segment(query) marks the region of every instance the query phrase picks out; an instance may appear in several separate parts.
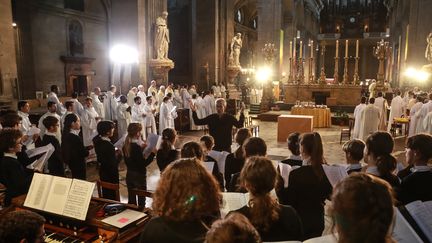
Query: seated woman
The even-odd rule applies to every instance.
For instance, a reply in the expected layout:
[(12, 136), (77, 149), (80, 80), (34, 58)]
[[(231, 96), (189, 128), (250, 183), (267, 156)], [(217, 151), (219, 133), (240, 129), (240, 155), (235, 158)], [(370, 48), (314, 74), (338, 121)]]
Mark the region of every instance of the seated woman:
[(408, 138), (406, 145), (406, 161), (413, 166), (411, 173), (403, 179), (397, 194), (398, 200), (404, 204), (406, 204), (416, 200), (427, 201), (432, 200), (432, 173), (431, 169), (428, 165), (428, 161), (432, 160), (432, 136), (425, 134), (418, 134)]
[(155, 217), (150, 220), (146, 225), (141, 235), (140, 242), (174, 242), (178, 243), (195, 242), (203, 242), (209, 226), (219, 217), (219, 209), (222, 198), (219, 188), (216, 181), (206, 169), (202, 166), (202, 162), (195, 158), (188, 158), (175, 161), (169, 165), (162, 174), (156, 190), (153, 196), (153, 202), (152, 206)]
[(300, 217), (303, 225), (305, 239), (321, 236), (324, 226), (324, 205), (325, 200), (331, 197), (332, 187), (322, 167), (325, 163), (323, 155), (323, 147), (321, 137), (317, 132), (301, 134), (300, 143), (300, 149), (304, 165), (290, 172), (288, 183), (288, 187), (278, 192), (279, 202), (285, 205), (291, 205), (296, 210)]
[(362, 168), (362, 166), (360, 162), (363, 158), (364, 151), (365, 145), (363, 141), (358, 139), (352, 139), (344, 143), (344, 144), (342, 148), (345, 153), (345, 155), (346, 161), (348, 165), (346, 170), (347, 170), (348, 175), (354, 172), (361, 172)]
[(213, 223), (211, 227), (207, 233), (205, 241), (207, 243), (224, 243), (228, 242), (245, 243), (260, 243), (262, 242), (258, 232), (245, 216), (241, 214), (237, 213), (232, 213), (223, 219), (218, 220)]
[(165, 168), (172, 162), (179, 158), (179, 154), (177, 150), (176, 150), (174, 146), (176, 139), (177, 135), (175, 130), (171, 128), (167, 128), (162, 131), (162, 142), (156, 154), (156, 161), (160, 171), (162, 173)]
[(281, 163), (290, 164), (288, 165), (295, 166), (302, 166), (302, 158), (300, 154), (300, 150), (299, 141), (300, 133), (296, 132), (289, 134), (287, 141), (288, 145), (288, 149), (290, 150), (291, 154), (287, 159), (281, 161)]
[(367, 138), (365, 143), (366, 145), (364, 152), (364, 160), (367, 164), (366, 173), (379, 177), (384, 180), (388, 182), (394, 189), (400, 185), (398, 177), (393, 174), (397, 166), (397, 162), (395, 158), (391, 154), (393, 150), (394, 145), (394, 141), (391, 135), (387, 132), (378, 131), (372, 134)]
[(0, 166), (0, 181), (6, 188), (5, 197), (4, 202), (5, 206), (9, 206), (11, 202), (12, 198), (22, 195), (27, 193), (32, 179), (32, 174), (26, 171), (24, 167), (18, 160), (16, 154), (21, 151), (21, 141), (22, 135), (21, 131), (14, 129), (6, 128), (0, 131), (0, 151), (1, 155)]
[(376, 177), (371, 176), (364, 173), (355, 173), (345, 179), (335, 187), (332, 200), (331, 214), (334, 220), (334, 225), (339, 238), (338, 242), (345, 242), (349, 243), (360, 242), (395, 242), (391, 237), (391, 226), (393, 222), (394, 212), (393, 208), (394, 202), (392, 196), (392, 190), (389, 184), (385, 181)]
[(269, 193), (275, 188), (277, 173), (271, 161), (264, 157), (255, 156), (248, 158), (241, 172), (240, 177), (241, 184), (245, 187), (250, 194), (250, 200), (247, 206), (243, 207), (235, 211), (246, 216), (258, 231), (263, 241), (284, 241), (303, 240), (302, 224), (295, 210), (290, 206), (280, 205)]
[(212, 149), (214, 146), (214, 141), (213, 137), (208, 135), (205, 135), (200, 138), (201, 146), (203, 150), (204, 156), (203, 161), (206, 163), (213, 163), (213, 167), (212, 174), (214, 175), (220, 186), (222, 191), (224, 190), (224, 181), (223, 174), (221, 173), (217, 162), (216, 159), (210, 156), (209, 153)]
[(243, 147), (242, 147), (245, 141), (252, 136), (252, 135), (249, 129), (245, 128), (240, 128), (237, 132), (235, 136), (235, 140), (236, 142), (239, 146), (235, 152), (233, 153), (228, 154), (225, 161), (225, 172), (224, 170), (225, 178), (225, 185), (227, 190), (228, 190), (228, 186), (230, 182), (232, 175), (241, 171), (245, 162), (245, 155)]

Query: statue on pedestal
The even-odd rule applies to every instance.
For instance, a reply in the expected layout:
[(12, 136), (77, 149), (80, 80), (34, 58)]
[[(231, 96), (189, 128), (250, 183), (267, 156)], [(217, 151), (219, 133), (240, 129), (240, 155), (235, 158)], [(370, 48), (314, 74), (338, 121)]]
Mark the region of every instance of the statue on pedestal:
[(229, 66), (240, 66), (240, 55), (242, 46), (242, 42), (241, 33), (237, 33), (232, 39), (230, 45), (230, 51), (229, 62)]
[(430, 33), (429, 34), (426, 39), (427, 45), (425, 52), (425, 58), (430, 62), (428, 63), (432, 63), (432, 32)]
[(154, 46), (156, 59), (161, 60), (169, 60), (168, 56), (169, 44), (170, 41), (169, 36), (169, 30), (167, 26), (167, 22), (168, 12), (164, 11), (161, 16), (159, 16), (156, 20), (155, 27), (155, 31)]

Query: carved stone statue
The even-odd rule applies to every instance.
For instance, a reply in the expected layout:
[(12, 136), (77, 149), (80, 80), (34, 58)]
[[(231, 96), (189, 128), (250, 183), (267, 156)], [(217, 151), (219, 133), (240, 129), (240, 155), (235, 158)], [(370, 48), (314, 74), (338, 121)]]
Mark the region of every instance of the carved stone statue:
[(427, 43), (427, 46), (425, 52), (425, 57), (431, 64), (432, 62), (432, 32), (430, 33), (429, 34), (426, 39)]
[(237, 33), (233, 38), (230, 44), (230, 51), (229, 62), (229, 66), (240, 66), (240, 62), (239, 57), (240, 59), (240, 54), (242, 46), (242, 42), (241, 33)]
[(167, 27), (167, 22), (168, 12), (164, 11), (161, 16), (159, 16), (156, 20), (155, 27), (155, 31), (154, 46), (156, 59), (161, 60), (169, 60), (168, 56), (169, 42), (170, 42), (169, 35), (169, 30)]

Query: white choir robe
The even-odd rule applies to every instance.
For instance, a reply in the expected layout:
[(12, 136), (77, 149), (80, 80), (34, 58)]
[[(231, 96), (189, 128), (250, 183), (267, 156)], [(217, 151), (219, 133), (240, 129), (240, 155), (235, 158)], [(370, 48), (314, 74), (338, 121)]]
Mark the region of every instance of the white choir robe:
[(142, 107), (147, 103), (146, 98), (147, 97), (146, 93), (142, 91), (138, 91), (137, 96), (139, 96), (141, 99), (141, 105)]
[(132, 107), (134, 104), (134, 100), (136, 96), (136, 94), (132, 91), (130, 90), (127, 95), (127, 101), (128, 105)]
[(410, 112), (410, 123), (409, 132), (408, 136), (411, 136), (416, 134), (417, 124), (419, 120), (417, 118), (419, 111), (423, 105), (423, 103), (421, 102), (417, 102), (411, 107)]
[[(191, 99), (192, 104), (194, 105), (196, 109), (197, 117), (201, 119), (205, 117), (205, 111), (203, 105), (203, 99), (200, 97), (196, 98), (198, 99)], [(192, 117), (192, 109), (189, 109), (190, 117), (190, 129), (193, 130), (203, 130), (203, 126), (199, 125), (195, 125), (195, 124)]]
[(203, 100), (204, 100), (205, 104), (206, 116), (216, 113), (215, 102), (215, 100), (213, 96), (211, 95), (206, 95)]
[(145, 115), (144, 108), (145, 107), (140, 104), (141, 105), (134, 104), (132, 107), (131, 111), (132, 115), (131, 118), (131, 122), (138, 123), (140, 123), (142, 126), (142, 134), (145, 138), (146, 137), (145, 128), (144, 118), (143, 115)]
[(353, 134), (353, 138), (359, 139), (360, 137), (360, 132), (361, 122), (362, 122), (360, 118), (361, 118), (361, 114), (362, 110), (366, 107), (366, 104), (360, 104), (356, 106), (354, 112), (354, 123)]
[(196, 89), (192, 88), (189, 89), (189, 93), (192, 97), (193, 94), (197, 94), (197, 93)]
[(104, 104), (100, 101), (99, 96), (94, 93), (91, 93), (92, 103), (95, 110), (98, 114), (98, 117), (102, 118), (100, 119), (102, 120), (106, 119), (105, 118)]
[(360, 117), (361, 123), (359, 135), (361, 140), (365, 141), (368, 136), (373, 133), (377, 131), (378, 131), (378, 127), (380, 119), (380, 114), (379, 110), (376, 106), (372, 104), (368, 104), (362, 111), (360, 114)]
[(387, 101), (382, 97), (378, 97), (374, 99), (376, 100), (375, 101), (374, 105), (379, 109), (380, 113), (380, 117), (379, 130), (384, 130), (386, 129), (385, 124), (387, 120), (387, 106), (388, 108)]
[(117, 120), (116, 113), (118, 109), (117, 110), (118, 103), (115, 97), (115, 94), (110, 91), (106, 92), (106, 97), (104, 100), (105, 115), (105, 119), (110, 120), (112, 121)]
[(223, 85), (222, 84), (220, 90), (221, 88), (221, 97), (225, 99), (226, 99), (226, 87)]
[(157, 100), (157, 104), (158, 103), (156, 107), (158, 112), (159, 110), (160, 112), (160, 107), (163, 102), (163, 98), (165, 97), (165, 93), (161, 91), (160, 90), (156, 96)]
[(423, 121), (428, 113), (431, 111), (432, 111), (432, 101), (428, 101), (427, 103), (423, 104), (418, 113), (416, 116), (417, 121), (418, 120), (415, 133), (417, 134), (425, 132), (423, 125)]
[(178, 89), (175, 89), (173, 93), (172, 103), (178, 108), (185, 108), (187, 107), (183, 107), (183, 102), (182, 98)]
[(127, 103), (120, 103), (117, 108), (117, 112), (118, 132), (118, 136), (119, 138), (124, 136), (127, 132), (128, 125), (130, 124), (131, 120), (131, 114), (127, 110), (129, 106)]
[(189, 103), (191, 99), (191, 96), (187, 90), (188, 89), (182, 88), (180, 91), (181, 96), (183, 104), (183, 108), (189, 109)]
[(85, 107), (81, 115), (81, 124), (82, 128), (83, 142), (84, 146), (89, 146), (93, 144), (92, 140), (93, 138), (97, 133), (97, 123), (96, 119), (98, 116), (98, 114), (94, 108), (95, 107)]
[(432, 111), (428, 113), (427, 114), (424, 119), (423, 122), (423, 129), (425, 133), (432, 135)]
[(162, 102), (161, 106), (160, 104), (159, 121), (159, 134), (161, 135), (164, 129), (168, 128), (172, 128), (175, 129), (174, 118), (175, 120), (176, 112), (172, 110), (173, 108), (172, 103), (171, 105), (169, 101), (165, 102)]
[(153, 96), (152, 92), (153, 93), (155, 94), (153, 95), (157, 95), (158, 93), (158, 89), (155, 87), (151, 86), (148, 88), (147, 95), (149, 96)]
[(146, 136), (147, 136), (152, 133), (153, 134), (157, 134), (156, 125), (154, 114), (155, 108), (152, 104), (146, 104), (144, 107), (145, 116), (144, 121), (144, 128)]
[[(32, 126), (32, 125), (29, 119), (29, 115), (30, 114), (19, 111), (17, 113), (21, 118), (21, 126), (20, 131), (21, 131), (23, 135), (28, 135), (29, 132)], [(33, 138), (31, 137), (29, 137), (25, 143), (22, 144), (28, 148), (26, 149), (31, 149), (35, 147), (34, 144)]]
[[(55, 117), (56, 118), (60, 121), (61, 120), (60, 116), (56, 113), (55, 113), (48, 112), (41, 116), (41, 118), (39, 120), (38, 127), (40, 130), (40, 138), (42, 139), (44, 135), (47, 131), (45, 125), (44, 127), (43, 121), (46, 117), (51, 116)], [(56, 133), (56, 137), (59, 141), (61, 144), (61, 131), (59, 128), (58, 131)]]
[(404, 116), (404, 100), (399, 95), (395, 97), (394, 97), (391, 102), (390, 111), (388, 122), (387, 131), (391, 132), (390, 131), (391, 127), (393, 123), (394, 118), (400, 118), (403, 114)]
[(50, 101), (55, 103), (57, 108), (56, 112), (60, 117), (65, 111), (66, 113), (66, 110), (63, 105), (58, 98), (57, 94), (53, 92), (50, 92), (48, 95), (47, 101)]
[(73, 102), (74, 111), (78, 116), (82, 116), (81, 115), (84, 109), (83, 105), (77, 100), (79, 99), (71, 99), (69, 100)]

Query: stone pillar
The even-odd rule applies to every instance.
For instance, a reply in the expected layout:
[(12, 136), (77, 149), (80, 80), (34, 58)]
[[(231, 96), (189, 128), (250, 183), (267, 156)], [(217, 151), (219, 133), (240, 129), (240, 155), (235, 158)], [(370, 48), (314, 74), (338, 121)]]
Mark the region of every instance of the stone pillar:
[(0, 0), (0, 65), (0, 99), (5, 98), (9, 100), (16, 97), (18, 89), (16, 80), (17, 76), (16, 54), (15, 50), (14, 33), (12, 23), (12, 15), (11, 0)]

